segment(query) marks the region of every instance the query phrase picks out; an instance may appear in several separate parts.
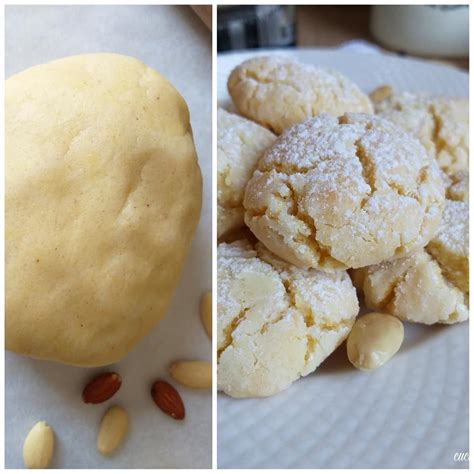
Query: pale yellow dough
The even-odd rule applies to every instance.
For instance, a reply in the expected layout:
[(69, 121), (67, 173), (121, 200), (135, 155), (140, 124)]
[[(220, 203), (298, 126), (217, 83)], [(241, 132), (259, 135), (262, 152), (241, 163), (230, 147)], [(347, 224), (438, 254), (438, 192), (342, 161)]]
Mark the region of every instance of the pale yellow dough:
[(469, 104), (467, 99), (459, 99), (429, 96), (425, 94), (417, 94), (406, 92), (396, 92), (391, 87), (383, 86), (384, 94), (373, 93), (375, 111), (379, 115), (389, 119), (417, 137), (425, 147), (437, 160), (441, 168), (448, 173), (454, 173), (461, 170), (467, 170), (469, 162)]
[(353, 82), (338, 72), (304, 64), (283, 56), (262, 56), (245, 61), (233, 70), (228, 80), (228, 90), (239, 113), (279, 134), (288, 127), (323, 112), (338, 116), (346, 112), (373, 112), (371, 101)]
[(265, 149), (269, 147), (275, 140), (275, 135), (265, 128), (240, 116), (228, 112), (219, 108), (217, 117), (217, 233), (219, 238), (225, 234), (236, 230), (244, 225), (244, 209), (242, 203), (246, 186), (256, 167), (258, 160)]
[(366, 114), (347, 114), (337, 119), (324, 113), (285, 131), (265, 153), (247, 186), (244, 202), (246, 223), (259, 240), (278, 256), (302, 268), (317, 268), (329, 271), (368, 266), (393, 257), (400, 257), (425, 246), (437, 231), (444, 207), (445, 190), (439, 167), (433, 158), (429, 157), (418, 141), (387, 120)]
[(193, 142), (187, 106), (176, 90), (159, 74), (133, 58), (112, 54), (90, 54), (66, 58), (26, 70), (6, 80), (6, 313), (5, 328), (6, 348), (29, 356), (82, 366), (100, 366), (119, 361), (164, 315), (175, 288), (200, 215), (202, 182)]
[(246, 241), (242, 240), (229, 244), (219, 244), (218, 251), (217, 346), (218, 350), (218, 389), (236, 398), (270, 396), (287, 388), (295, 380), (312, 372), (348, 336), (359, 308), (355, 289), (346, 271), (330, 274), (314, 270), (303, 270), (284, 262), (272, 254), (259, 243), (255, 248)]
[(437, 234), (427, 247), (407, 257), (352, 271), (353, 283), (363, 292), (366, 304), (369, 308), (390, 313), (402, 319), (425, 324), (462, 322), (468, 318), (469, 266), (469, 241), (468, 228), (469, 216), (468, 203), (447, 200), (442, 224)]

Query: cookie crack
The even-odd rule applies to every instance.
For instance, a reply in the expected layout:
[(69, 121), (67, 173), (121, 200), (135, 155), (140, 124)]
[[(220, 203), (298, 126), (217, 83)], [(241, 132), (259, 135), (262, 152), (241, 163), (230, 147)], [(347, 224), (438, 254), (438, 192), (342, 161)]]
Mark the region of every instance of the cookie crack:
[(221, 355), (228, 347), (232, 345), (234, 341), (233, 334), (240, 324), (245, 318), (249, 308), (242, 308), (239, 313), (230, 323), (224, 330), (224, 342), (220, 348), (218, 348), (217, 355), (217, 362), (219, 362)]
[(306, 332), (305, 336), (306, 340), (306, 346), (304, 358), (304, 365), (302, 370), (300, 371), (299, 376), (304, 372), (319, 343), (319, 341), (310, 331), (315, 328), (323, 332), (328, 332), (333, 331), (337, 332), (344, 328), (350, 328), (353, 323), (353, 318), (345, 318), (336, 322), (324, 317), (315, 315), (311, 309), (311, 308), (300, 305), (297, 302), (296, 295), (290, 280), (283, 274), (279, 272), (287, 295), (291, 305), (302, 317), (306, 328)]
[(285, 183), (289, 190), (292, 201), (295, 205), (289, 213), (294, 217), (306, 225), (311, 235), (305, 235), (300, 232), (295, 237), (295, 241), (309, 247), (317, 258), (318, 262), (322, 264), (326, 263), (330, 261), (339, 265), (346, 266), (344, 263), (336, 259), (331, 255), (329, 247), (323, 245), (317, 238), (317, 229), (313, 218), (302, 211), (299, 204), (299, 198), (291, 183), (289, 181)]
[[(291, 88), (296, 92), (300, 94), (304, 92), (303, 90), (296, 85), (293, 81), (280, 79), (276, 79), (259, 76), (255, 71), (251, 70), (246, 70), (246, 77), (256, 82), (261, 85), (274, 85), (272, 84), (281, 85), (285, 85)], [(269, 75), (273, 74), (277, 68), (274, 68), (269, 71)]]
[(360, 207), (363, 208), (367, 202), (377, 189), (376, 184), (375, 174), (373, 171), (374, 165), (372, 161), (369, 156), (365, 152), (363, 145), (362, 147), (361, 139), (357, 139), (354, 143), (355, 149), (355, 155), (359, 162), (362, 168), (361, 172), (361, 176), (370, 189), (370, 193), (367, 194), (366, 197), (361, 200)]
[[(306, 346), (304, 358), (304, 367), (306, 367), (319, 342), (309, 331), (312, 327), (316, 325), (315, 317), (311, 311), (298, 305), (296, 300), (296, 296), (291, 286), (291, 282), (280, 273), (280, 277), (285, 288), (285, 291), (290, 301), (291, 306), (298, 310), (302, 316), (306, 327)], [(303, 370), (299, 374), (300, 377), (303, 371)]]
[(433, 128), (431, 131), (430, 139), (435, 147), (435, 151), (437, 156), (444, 150), (449, 148), (444, 140), (440, 137), (440, 133), (442, 128), (442, 122), (437, 112), (434, 104), (430, 104), (428, 108), (428, 113), (430, 114), (433, 121)]
[[(316, 348), (319, 343), (319, 341), (310, 334), (306, 334), (306, 349), (304, 357), (304, 366), (305, 368), (310, 360), (311, 356), (314, 352), (315, 352)], [(301, 375), (302, 374), (302, 370), (300, 374)]]
[(423, 250), (425, 250), (432, 260), (435, 261), (439, 268), (445, 283), (450, 287), (456, 288), (460, 291), (465, 295), (467, 294), (460, 288), (452, 277), (451, 275), (445, 268), (441, 261), (437, 258), (436, 254), (437, 253), (430, 250), (429, 246), (428, 246)]
[(389, 305), (393, 302), (395, 298), (395, 294), (398, 287), (401, 283), (405, 282), (408, 274), (414, 265), (412, 264), (403, 272), (396, 278), (392, 282), (389, 287), (388, 291), (383, 298), (379, 301), (378, 306), (379, 309), (389, 311)]

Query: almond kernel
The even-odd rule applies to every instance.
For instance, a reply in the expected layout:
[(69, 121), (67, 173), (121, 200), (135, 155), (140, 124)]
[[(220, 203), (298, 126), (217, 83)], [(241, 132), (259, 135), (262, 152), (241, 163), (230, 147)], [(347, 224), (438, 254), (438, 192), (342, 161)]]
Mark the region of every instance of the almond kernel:
[(120, 375), (113, 372), (107, 372), (97, 376), (88, 383), (85, 387), (82, 394), (83, 401), (86, 403), (90, 403), (94, 404), (101, 403), (109, 399), (120, 389), (122, 382)]
[(26, 437), (23, 447), (23, 458), (25, 466), (30, 469), (45, 469), (49, 467), (52, 460), (54, 449), (54, 433), (50, 426), (43, 421), (40, 421), (34, 425)]
[(128, 431), (128, 416), (125, 410), (119, 406), (112, 406), (105, 414), (101, 422), (97, 440), (97, 448), (98, 452), (104, 455), (108, 455), (115, 451), (121, 444)]
[(156, 405), (166, 414), (175, 419), (182, 420), (185, 416), (185, 407), (180, 395), (172, 385), (165, 381), (159, 380), (154, 383), (151, 390), (152, 397)]
[(169, 370), (171, 377), (186, 387), (195, 388), (208, 388), (212, 387), (212, 366), (211, 362), (203, 361), (178, 361), (171, 365)]

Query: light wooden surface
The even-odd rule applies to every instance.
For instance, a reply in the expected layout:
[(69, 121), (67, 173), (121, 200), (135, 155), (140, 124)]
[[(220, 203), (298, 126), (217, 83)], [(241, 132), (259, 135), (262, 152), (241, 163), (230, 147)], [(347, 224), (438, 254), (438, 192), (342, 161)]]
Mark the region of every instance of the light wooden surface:
[[(334, 47), (351, 40), (359, 39), (375, 43), (375, 39), (371, 36), (369, 27), (370, 13), (370, 5), (348, 6), (320, 5), (318, 6), (297, 6), (296, 11), (297, 33), (297, 46), (308, 47)], [(468, 58), (450, 59), (430, 59), (435, 62), (451, 65), (466, 70), (470, 67)]]
[(212, 6), (210, 5), (191, 5), (191, 7), (198, 16), (204, 23), (208, 28), (212, 30)]

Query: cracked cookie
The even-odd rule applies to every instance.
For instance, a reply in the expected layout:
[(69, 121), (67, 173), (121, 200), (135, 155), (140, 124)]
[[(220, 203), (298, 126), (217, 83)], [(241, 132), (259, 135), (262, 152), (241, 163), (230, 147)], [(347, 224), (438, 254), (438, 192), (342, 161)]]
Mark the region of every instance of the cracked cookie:
[(317, 367), (348, 335), (359, 309), (356, 292), (347, 272), (326, 273), (315, 270), (303, 270), (280, 260), (259, 243), (254, 247), (244, 240), (228, 244), (219, 244), (218, 251), (217, 346), (218, 350), (218, 389), (236, 398), (270, 396), (287, 388), (297, 379), (314, 371)]
[(247, 186), (244, 202), (246, 223), (261, 242), (281, 258), (302, 268), (315, 268), (331, 271), (362, 267), (395, 257), (401, 257), (414, 250), (424, 247), (435, 234), (440, 223), (445, 201), (445, 190), (439, 167), (417, 140), (389, 121), (382, 118), (365, 114), (347, 114), (339, 118), (323, 114), (286, 130), (264, 154)]
[(268, 57), (258, 57), (245, 61), (233, 70), (228, 80), (228, 90), (239, 113), (279, 134), (287, 127), (324, 112), (338, 117), (346, 112), (362, 112), (371, 113), (373, 109), (369, 98), (349, 79), (337, 72), (316, 67), (281, 56), (270, 56)]
[(436, 158), (441, 168), (448, 173), (454, 173), (458, 171), (468, 169), (469, 151), (469, 109), (468, 100), (430, 96), (426, 94), (417, 94), (406, 92), (396, 92), (389, 86), (383, 86), (371, 94), (376, 114), (389, 119), (418, 138), (430, 154)]
[(257, 162), (264, 150), (270, 146), (275, 140), (275, 135), (265, 128), (257, 124), (239, 116), (219, 108), (217, 118), (217, 234), (220, 239), (224, 234), (234, 231), (244, 225), (244, 209), (242, 203), (246, 185), (255, 170)]
[(469, 216), (468, 203), (464, 202), (447, 200), (441, 226), (436, 236), (429, 243), (426, 248), (407, 257), (352, 271), (351, 275), (357, 288), (363, 292), (366, 304), (369, 308), (390, 313), (402, 319), (425, 324), (462, 322), (468, 318), (469, 266), (468, 246), (469, 242), (468, 228)]
[(5, 196), (6, 285), (5, 330), (6, 348), (29, 356), (81, 366), (99, 366), (117, 362), (163, 317), (172, 297), (200, 215), (202, 185), (186, 103), (167, 80), (134, 58), (113, 54), (87, 54), (65, 58), (25, 70), (7, 80), (5, 90), (6, 189)]

